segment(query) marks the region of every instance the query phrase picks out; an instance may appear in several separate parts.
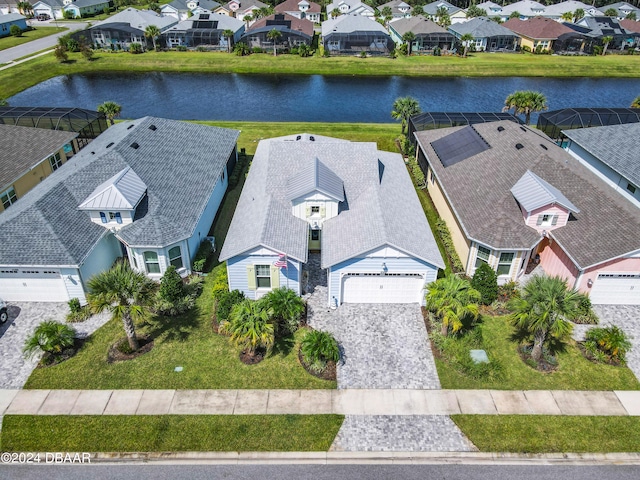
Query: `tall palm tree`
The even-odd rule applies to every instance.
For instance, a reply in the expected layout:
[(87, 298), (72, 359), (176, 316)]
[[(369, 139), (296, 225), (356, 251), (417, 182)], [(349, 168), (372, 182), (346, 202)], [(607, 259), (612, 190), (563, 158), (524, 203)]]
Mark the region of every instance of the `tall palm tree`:
[(393, 17), (393, 13), (391, 7), (387, 6), (384, 6), (380, 12), (382, 18), (383, 18), (385, 25), (389, 25), (388, 24)]
[(534, 91), (516, 91), (508, 96), (505, 100), (505, 105), (503, 108), (504, 113), (512, 108), (514, 111), (514, 115), (525, 114), (525, 123), (529, 125), (531, 113), (546, 110), (548, 109), (546, 97), (542, 93)]
[(603, 36), (602, 39), (601, 39), (604, 45), (603, 46), (602, 56), (606, 55), (606, 52), (609, 45), (613, 40), (613, 37), (611, 36)]
[(253, 356), (258, 348), (263, 347), (269, 351), (275, 342), (274, 331), (274, 327), (269, 321), (269, 315), (262, 302), (258, 302), (247, 299), (233, 307), (229, 316), (229, 321), (223, 323), (220, 327), (220, 332), (230, 335), (231, 341)]
[(443, 277), (427, 285), (426, 303), (429, 310), (435, 313), (442, 323), (441, 334), (446, 336), (450, 330), (457, 333), (464, 325), (464, 320), (474, 320), (478, 318), (479, 314), (479, 303), (481, 299), (481, 294), (473, 288), (468, 280), (463, 279), (452, 273), (448, 273)]
[(115, 102), (110, 101), (106, 101), (97, 107), (97, 111), (105, 115), (111, 125), (114, 125), (114, 118), (119, 117), (122, 109), (121, 105)]
[(88, 296), (88, 301), (92, 310), (97, 313), (107, 310), (111, 312), (112, 318), (122, 321), (130, 348), (135, 351), (140, 347), (135, 332), (134, 321), (139, 321), (147, 317), (149, 309), (157, 284), (142, 273), (132, 270), (129, 265), (123, 262), (118, 262), (111, 269), (93, 276), (88, 282), (88, 286), (91, 292)]
[(572, 325), (565, 319), (574, 316), (579, 304), (580, 295), (576, 290), (568, 288), (565, 280), (559, 277), (534, 276), (525, 286), (520, 298), (514, 301), (511, 305), (513, 312), (510, 317), (512, 321), (517, 327), (522, 328), (534, 335), (534, 343), (531, 355), (536, 362), (541, 361), (544, 343), (548, 340), (549, 335), (559, 339), (566, 337), (571, 333)]
[(574, 13), (569, 11), (562, 13), (562, 14), (560, 18), (564, 21), (568, 22), (572, 22), (572, 21), (574, 17)]
[(583, 18), (584, 18), (585, 14), (585, 12), (583, 9), (579, 8), (575, 10), (573, 14), (574, 19), (574, 23), (577, 22)]
[(617, 17), (617, 10), (614, 8), (609, 8), (604, 11), (604, 15), (607, 17)]
[(267, 33), (267, 38), (272, 41), (273, 41), (274, 55), (275, 56), (277, 56), (277, 41), (282, 37), (282, 33), (278, 30), (274, 28), (272, 30)]
[(261, 301), (268, 312), (269, 316), (283, 333), (292, 333), (296, 331), (299, 325), (300, 320), (305, 310), (305, 302), (291, 289), (283, 287), (271, 291), (261, 298)]
[(451, 25), (451, 20), (448, 11), (447, 7), (441, 6), (436, 10), (437, 24), (446, 29), (447, 28)]
[(225, 29), (222, 33), (222, 34), (227, 40), (227, 45), (228, 53), (231, 53), (231, 47), (232, 39), (234, 35), (234, 31), (230, 29)]
[(145, 37), (150, 38), (152, 41), (153, 45), (153, 49), (156, 50), (156, 41), (158, 37), (159, 37), (161, 33), (159, 28), (157, 26), (153, 25), (148, 25), (146, 28), (144, 33)]
[(466, 58), (470, 44), (474, 41), (474, 36), (470, 33), (465, 33), (465, 34), (461, 36), (460, 40), (463, 45), (464, 49), (463, 53), (463, 57)]
[(393, 105), (393, 109), (391, 113), (392, 119), (401, 120), (402, 135), (404, 134), (409, 118), (422, 112), (421, 111), (418, 101), (414, 98), (409, 96), (407, 97), (401, 97), (396, 99)]
[(245, 31), (246, 30), (248, 30), (250, 23), (254, 20), (254, 16), (251, 14), (247, 14), (249, 15), (245, 15), (243, 19), (246, 25)]
[(415, 17), (416, 16), (424, 15), (424, 13), (425, 13), (422, 5), (414, 5), (411, 12), (411, 16)]
[(412, 50), (412, 44), (415, 40), (416, 37), (414, 33), (410, 31), (408, 31), (402, 36), (402, 40), (407, 43), (408, 51), (408, 55), (411, 56)]
[(640, 95), (633, 100), (633, 101), (630, 106), (630, 108), (640, 108)]

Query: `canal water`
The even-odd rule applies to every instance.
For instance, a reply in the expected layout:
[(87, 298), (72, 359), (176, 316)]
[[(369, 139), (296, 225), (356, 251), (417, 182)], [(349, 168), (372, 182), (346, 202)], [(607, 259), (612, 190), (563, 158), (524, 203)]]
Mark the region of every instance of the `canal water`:
[(550, 110), (572, 107), (628, 107), (640, 93), (640, 79), (575, 78), (559, 79), (511, 77), (501, 78), (445, 78), (310, 76), (151, 73), (147, 74), (113, 74), (60, 76), (41, 83), (8, 99), (11, 106), (40, 106), (94, 108), (104, 101), (114, 101), (122, 105), (122, 118), (135, 118), (148, 115), (189, 120), (355, 122), (391, 123), (390, 111), (395, 98), (409, 95), (418, 99), (423, 111), (500, 111), (507, 95), (517, 90), (536, 90), (546, 95)]

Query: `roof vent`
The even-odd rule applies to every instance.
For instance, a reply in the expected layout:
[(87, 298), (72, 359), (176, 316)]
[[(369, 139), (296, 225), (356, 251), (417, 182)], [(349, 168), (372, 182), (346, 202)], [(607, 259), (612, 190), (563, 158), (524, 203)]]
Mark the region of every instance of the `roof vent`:
[(110, 142), (106, 147), (107, 148), (109, 148), (113, 146), (114, 144), (114, 142)]
[(90, 152), (92, 153), (90, 154), (95, 155), (95, 152), (93, 151)]
[(309, 136), (309, 140), (313, 142), (314, 140), (315, 142), (315, 137), (313, 136)]
[(135, 142), (131, 144), (130, 147), (134, 149), (138, 149), (139, 148), (139, 144)]
[(520, 125), (520, 129), (525, 132), (528, 130), (525, 128), (526, 127), (521, 126)]
[(132, 124), (126, 128), (128, 129), (126, 130), (129, 130), (134, 127), (134, 124)]
[(519, 150), (524, 148), (524, 147), (521, 143), (517, 143), (515, 146), (517, 150), (518, 149)]
[(540, 144), (540, 145), (544, 150), (548, 150), (548, 149), (544, 144)]
[(152, 126), (151, 124), (148, 128), (153, 131), (157, 130), (157, 127), (156, 126), (152, 124)]
[(506, 129), (502, 126), (498, 126), (497, 129), (497, 131), (501, 132), (505, 130)]
[(302, 138), (301, 135), (297, 135), (296, 137), (296, 141), (302, 140), (300, 139)]

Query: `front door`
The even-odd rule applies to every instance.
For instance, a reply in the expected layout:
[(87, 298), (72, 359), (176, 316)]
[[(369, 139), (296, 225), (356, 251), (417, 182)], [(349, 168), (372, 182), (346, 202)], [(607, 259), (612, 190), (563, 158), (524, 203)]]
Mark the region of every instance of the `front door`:
[(309, 250), (314, 251), (320, 251), (321, 249), (321, 230), (317, 229), (311, 229), (309, 233)]

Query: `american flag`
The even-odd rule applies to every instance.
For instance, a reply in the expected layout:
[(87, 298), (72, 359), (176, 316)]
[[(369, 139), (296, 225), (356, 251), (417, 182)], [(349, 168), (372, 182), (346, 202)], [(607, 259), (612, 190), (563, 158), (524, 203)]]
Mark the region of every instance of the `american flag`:
[(283, 268), (287, 267), (287, 259), (286, 254), (280, 254), (278, 260), (274, 262), (274, 266), (279, 268)]

